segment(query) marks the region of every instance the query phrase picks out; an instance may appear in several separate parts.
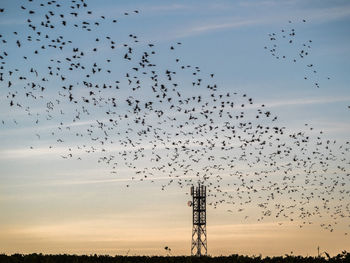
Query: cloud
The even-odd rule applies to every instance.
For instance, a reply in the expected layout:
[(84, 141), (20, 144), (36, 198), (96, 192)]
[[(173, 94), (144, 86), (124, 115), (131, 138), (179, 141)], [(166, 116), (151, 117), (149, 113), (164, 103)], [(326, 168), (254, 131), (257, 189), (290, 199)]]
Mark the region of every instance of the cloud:
[[(251, 17), (244, 18), (236, 17), (228, 17), (224, 18), (220, 17), (221, 22), (217, 22), (217, 18), (215, 21), (203, 21), (196, 25), (187, 25), (181, 29), (179, 29), (177, 34), (175, 34), (173, 38), (179, 38), (209, 33), (221, 30), (225, 30), (250, 26), (259, 25), (269, 25), (279, 23), (286, 22), (286, 17), (288, 17), (292, 14), (290, 12), (286, 13), (282, 11), (277, 15), (264, 12), (260, 15), (253, 18)], [(313, 22), (323, 23), (339, 19), (350, 16), (350, 6), (339, 6), (341, 7), (321, 8), (311, 10), (309, 9), (304, 9), (296, 10), (293, 14), (294, 19), (293, 23), (302, 23), (303, 18), (304, 20), (306, 17), (309, 23), (315, 23)], [(266, 1), (267, 5), (271, 5), (275, 1)]]
[(350, 101), (350, 97), (320, 97), (318, 98), (297, 99), (285, 100), (277, 100), (269, 102), (266, 102), (265, 105), (269, 107), (280, 107), (291, 106), (308, 105), (323, 104), (327, 104), (341, 102), (348, 102)]
[(302, 14), (310, 21), (316, 20), (320, 22), (328, 22), (328, 21), (340, 19), (345, 17), (350, 16), (350, 5), (346, 6), (334, 7), (330, 8), (316, 9), (315, 11), (307, 12), (305, 11), (300, 13)]
[(188, 5), (178, 4), (171, 4), (169, 5), (160, 5), (148, 6), (144, 6), (141, 11), (143, 12), (154, 11), (158, 12), (159, 11), (172, 11), (183, 10), (190, 9), (192, 8)]
[(257, 24), (261, 22), (261, 20), (237, 20), (239, 21), (234, 21), (226, 23), (210, 24), (203, 25), (192, 27), (190, 30), (190, 32), (194, 33), (198, 32), (197, 33), (212, 31), (231, 28), (240, 27), (244, 26)]
[[(51, 149), (47, 146), (43, 146), (32, 149), (27, 148), (9, 149), (0, 150), (0, 159), (10, 159), (33, 158), (41, 157), (50, 158), (54, 156), (65, 155), (67, 152), (68, 147), (60, 146), (56, 146)], [(273, 100), (269, 102), (264, 102), (267, 108), (299, 107), (305, 105), (329, 104), (341, 102), (350, 102), (350, 97), (345, 96), (343, 97), (332, 97), (304, 98), (301, 99), (297, 98), (286, 100)], [(109, 153), (113, 153), (121, 151), (135, 151), (141, 148), (148, 150), (153, 147), (151, 144), (148, 143), (142, 144), (137, 147), (122, 147), (116, 145), (105, 147)], [(338, 123), (334, 126), (334, 122), (323, 122), (322, 126), (328, 126), (327, 131), (330, 129), (333, 131), (344, 131), (348, 130), (349, 126), (345, 124)], [(96, 119), (67, 124), (67, 126), (73, 127), (86, 126), (96, 123)], [(246, 106), (246, 110), (253, 110), (261, 107), (261, 103), (254, 103), (256, 104)], [(73, 148), (70, 153), (81, 156), (86, 152)], [(42, 130), (59, 127), (56, 125), (49, 125), (47, 126), (39, 127), (38, 130)], [(166, 147), (172, 148), (175, 147), (171, 143), (168, 145), (163, 145), (157, 148), (162, 150)], [(25, 128), (21, 129), (15, 129), (14, 131), (20, 131), (27, 132), (31, 128)], [(9, 130), (1, 133), (1, 135), (12, 133), (13, 130)], [(193, 144), (189, 146), (197, 147), (198, 145)], [(183, 113), (177, 113), (178, 116)], [(102, 121), (107, 121), (107, 119), (103, 119)]]
[[(140, 179), (135, 179), (133, 180), (130, 176), (129, 178), (125, 178), (107, 179), (103, 179), (83, 180), (75, 180), (77, 181), (69, 180), (62, 180), (50, 182), (49, 184), (44, 184), (46, 185), (55, 185), (53, 186), (62, 185), (79, 185), (92, 184), (97, 185), (95, 184), (117, 183), (134, 182), (138, 182), (139, 180)], [(164, 180), (169, 181), (169, 177), (167, 176), (164, 176), (160, 177), (143, 178), (143, 181), (162, 181)], [(176, 177), (178, 179), (183, 179), (196, 178), (196, 176), (183, 176), (185, 175)], [(125, 171), (132, 171), (134, 170), (128, 169), (118, 169), (118, 172)], [(101, 173), (101, 170), (98, 170), (98, 173)]]
[(221, 30), (244, 27), (249, 26), (260, 24), (264, 21), (263, 20), (257, 19), (235, 19), (235, 20), (218, 23), (216, 22), (209, 22), (201, 23), (197, 25), (189, 26), (187, 24), (187, 26), (177, 30), (178, 32), (174, 34), (173, 35), (173, 36), (168, 38), (167, 40), (187, 37), (191, 36), (200, 35), (213, 32), (220, 30)]
[(33, 158), (40, 156), (44, 156), (47, 158), (51, 157), (49, 156), (51, 155), (55, 155), (64, 154), (67, 149), (66, 147), (55, 147), (51, 149), (48, 149), (48, 147), (39, 147), (41, 148), (37, 148), (31, 149), (27, 148), (9, 149), (0, 151), (0, 159), (15, 159), (28, 158), (32, 157)]

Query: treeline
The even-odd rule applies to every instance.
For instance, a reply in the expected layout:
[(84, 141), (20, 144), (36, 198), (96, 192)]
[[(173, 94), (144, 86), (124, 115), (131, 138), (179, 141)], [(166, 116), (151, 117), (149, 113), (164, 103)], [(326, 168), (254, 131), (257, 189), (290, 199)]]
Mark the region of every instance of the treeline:
[(177, 256), (168, 256), (170, 257), (162, 256), (122, 256), (94, 255), (69, 255), (65, 254), (55, 255), (33, 254), (23, 255), (25, 254), (16, 254), (10, 255), (0, 254), (0, 263), (77, 263), (208, 263), (267, 263), (312, 263), (320, 263), (324, 262), (330, 263), (334, 262), (335, 263), (342, 262), (350, 263), (350, 253), (344, 252), (333, 257), (328, 256), (328, 253), (326, 257), (306, 257), (289, 255), (274, 257), (253, 257), (237, 255), (213, 257), (203, 257)]

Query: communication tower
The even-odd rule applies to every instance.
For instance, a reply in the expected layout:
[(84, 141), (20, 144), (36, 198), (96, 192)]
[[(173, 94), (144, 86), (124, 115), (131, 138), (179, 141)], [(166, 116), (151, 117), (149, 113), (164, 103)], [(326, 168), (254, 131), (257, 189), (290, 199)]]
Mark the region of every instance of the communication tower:
[(188, 205), (192, 206), (192, 214), (193, 224), (192, 231), (191, 254), (193, 256), (200, 256), (204, 255), (207, 256), (207, 242), (206, 219), (206, 187), (198, 182), (198, 186), (192, 186), (191, 189), (192, 203), (190, 200)]

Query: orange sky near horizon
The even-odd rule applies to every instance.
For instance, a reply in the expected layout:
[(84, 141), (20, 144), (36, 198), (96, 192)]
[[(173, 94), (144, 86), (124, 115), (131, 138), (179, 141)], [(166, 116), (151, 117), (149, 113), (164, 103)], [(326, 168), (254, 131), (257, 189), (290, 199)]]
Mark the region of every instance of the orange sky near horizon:
[[(137, 184), (135, 187), (123, 192), (125, 200), (129, 200), (130, 211), (105, 211), (104, 214), (87, 215), (77, 214), (70, 218), (59, 218), (55, 215), (46, 215), (26, 220), (21, 223), (11, 222), (0, 225), (0, 253), (12, 254), (14, 253), (75, 254), (142, 255), (166, 255), (165, 246), (170, 246), (173, 255), (190, 255), (190, 247), (192, 226), (191, 209), (186, 206), (187, 194), (171, 192), (166, 200), (172, 204), (170, 209), (165, 202), (155, 200), (165, 199), (166, 193), (143, 191), (142, 201), (135, 197), (142, 186)], [(321, 250), (333, 255), (349, 249), (350, 240), (349, 235), (344, 235), (347, 225), (339, 226), (333, 233), (320, 229), (317, 223), (300, 228), (297, 222), (284, 221), (274, 222), (246, 222), (242, 220), (237, 220), (240, 216), (232, 213), (228, 217), (226, 212), (209, 207), (207, 227), (208, 237), (208, 254), (214, 256), (235, 254), (250, 255), (276, 256), (287, 254), (317, 256), (317, 245)], [(122, 205), (123, 200), (116, 201), (116, 206)]]

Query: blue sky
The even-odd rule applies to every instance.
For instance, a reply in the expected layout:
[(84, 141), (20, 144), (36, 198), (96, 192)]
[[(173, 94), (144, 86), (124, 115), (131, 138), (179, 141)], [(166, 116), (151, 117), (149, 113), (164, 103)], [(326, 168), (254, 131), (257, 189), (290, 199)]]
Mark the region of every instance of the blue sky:
[[(255, 104), (263, 104), (278, 117), (278, 125), (287, 127), (289, 131), (306, 130), (306, 122), (316, 131), (323, 131), (325, 137), (342, 144), (349, 140), (350, 122), (350, 74), (350, 4), (346, 1), (295, 0), (285, 1), (155, 1), (89, 1), (88, 9), (93, 10), (92, 16), (84, 15), (75, 20), (68, 17), (67, 24), (88, 21), (98, 21), (102, 24), (92, 32), (64, 28), (53, 18), (57, 31), (41, 30), (74, 41), (73, 45), (86, 53), (82, 61), (86, 64), (98, 64), (113, 71), (112, 75), (105, 73), (92, 77), (95, 83), (113, 83), (117, 79), (122, 79), (134, 62), (121, 61), (125, 52), (124, 42), (132, 45), (136, 55), (140, 55), (149, 43), (154, 43), (156, 52), (153, 61), (162, 69), (175, 69), (177, 56), (184, 65), (200, 66), (204, 83), (216, 83), (221, 93), (236, 92), (253, 98)], [(6, 234), (0, 237), (0, 252), (94, 253), (125, 254), (130, 249), (133, 254), (164, 254), (163, 247), (168, 244), (175, 254), (189, 254), (191, 223), (190, 209), (186, 206), (188, 189), (173, 185), (166, 191), (161, 191), (161, 185), (169, 180), (162, 174), (155, 175), (155, 184), (148, 181), (133, 184), (129, 189), (125, 187), (134, 173), (126, 167), (120, 168), (116, 174), (110, 174), (110, 167), (98, 163), (99, 153), (94, 155), (82, 154), (75, 148), (72, 153), (82, 157), (82, 161), (62, 159), (69, 153), (68, 148), (73, 148), (78, 144), (95, 145), (84, 137), (78, 139), (73, 134), (83, 132), (91, 125), (96, 125), (96, 120), (106, 119), (105, 108), (88, 108), (92, 112), (74, 123), (75, 106), (63, 101), (52, 113), (53, 120), (47, 120), (46, 98), (56, 99), (57, 93), (62, 84), (59, 78), (51, 77), (44, 100), (32, 100), (19, 96), (18, 101), (30, 107), (30, 117), (23, 108), (9, 107), (7, 82), (1, 82), (0, 120), (4, 121), (0, 128), (0, 211), (0, 231)], [(315, 217), (313, 224), (300, 229), (297, 222), (283, 222), (268, 218), (261, 222), (256, 221), (256, 211), (254, 205), (247, 205), (244, 215), (227, 213), (228, 206), (208, 209), (208, 237), (209, 255), (237, 253), (248, 254), (280, 255), (292, 251), (296, 253), (315, 255), (317, 244), (334, 254), (348, 248), (349, 235), (343, 235), (350, 228), (344, 219), (333, 234), (318, 227), (329, 219)], [(51, 49), (39, 50), (40, 56), (30, 55), (30, 61), (24, 61), (22, 57), (35, 51), (32, 45), (26, 41), (27, 35), (35, 37), (25, 21), (27, 17), (20, 9), (21, 1), (2, 0), (0, 6), (6, 10), (0, 17), (0, 33), (9, 42), (1, 46), (0, 53), (6, 50), (10, 55), (6, 60), (4, 75), (13, 82), (13, 90), (23, 91), (23, 82), (18, 80), (20, 72), (8, 77), (6, 70), (16, 68), (34, 78), (28, 71), (34, 67), (41, 75), (47, 75), (48, 58), (62, 61), (72, 53), (68, 48), (61, 51)], [(296, 31), (295, 42), (291, 46), (279, 39), (278, 44), (287, 60), (276, 59), (263, 47), (272, 45), (268, 33), (281, 33), (281, 29)], [(202, 94), (201, 90), (191, 87), (192, 75), (190, 70), (175, 75), (185, 95)], [(301, 45), (312, 39), (312, 47), (307, 58), (293, 62)], [(82, 72), (64, 72), (71, 83), (82, 80)], [(130, 95), (125, 79), (117, 96), (124, 98)], [(116, 50), (111, 52), (106, 35), (116, 40)], [(50, 132), (58, 133), (66, 142), (59, 144)], [(96, 46), (95, 37), (100, 37), (98, 56), (91, 50)], [(134, 95), (146, 99), (153, 95), (143, 91)], [(57, 131), (60, 122), (64, 122), (70, 130)], [(139, 42), (133, 44), (128, 34), (137, 35)], [(108, 20), (117, 19), (118, 23), (102, 22), (101, 14)], [(306, 65), (312, 63), (318, 72), (313, 74)], [(110, 145), (109, 152), (118, 152), (118, 145)], [(15, 42), (19, 38), (24, 45), (18, 50)], [(31, 17), (34, 22), (41, 20), (38, 13)], [(74, 89), (75, 95), (85, 94), (82, 89)], [(237, 170), (252, 171), (239, 164)], [(349, 204), (350, 198), (348, 194), (342, 203)], [(120, 109), (125, 113), (126, 105), (121, 102)], [(104, 95), (109, 96), (114, 91), (105, 91)], [(109, 58), (114, 58), (110, 65), (105, 60)], [(64, 13), (69, 12), (69, 6), (62, 9)], [(174, 53), (169, 48), (173, 44), (176, 48)], [(216, 74), (214, 80), (209, 77), (210, 73)], [(341, 165), (350, 160), (347, 152), (346, 159)], [(315, 87), (314, 82), (319, 82), (320, 88)], [(57, 109), (62, 109), (65, 114), (60, 114)], [(120, 123), (123, 130), (127, 123)], [(140, 162), (141, 167), (149, 164)], [(33, 1), (35, 6), (41, 1)], [(132, 11), (139, 10), (139, 15)]]

